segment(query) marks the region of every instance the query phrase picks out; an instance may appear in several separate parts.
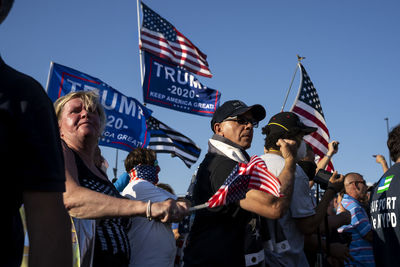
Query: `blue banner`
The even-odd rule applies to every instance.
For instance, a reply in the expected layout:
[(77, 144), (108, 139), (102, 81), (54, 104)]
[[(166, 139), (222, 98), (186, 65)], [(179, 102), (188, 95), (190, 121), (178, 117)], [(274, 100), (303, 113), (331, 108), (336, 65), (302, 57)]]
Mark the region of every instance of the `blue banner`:
[(95, 90), (98, 94), (105, 111), (107, 120), (105, 129), (99, 144), (105, 146), (113, 147), (119, 149), (130, 151), (134, 148), (139, 147), (147, 147), (150, 137), (146, 127), (146, 119), (151, 116), (152, 111), (148, 109), (135, 99), (124, 95), (118, 91), (96, 78), (76, 70), (52, 62), (50, 69), (47, 90), (47, 94), (53, 102), (60, 97), (74, 91), (88, 91)]
[(179, 111), (204, 116), (212, 116), (214, 112), (219, 105), (221, 94), (219, 91), (209, 88), (201, 84), (193, 74), (183, 69), (176, 66), (165, 60), (144, 51), (145, 59), (145, 75), (143, 85), (143, 96), (144, 102)]

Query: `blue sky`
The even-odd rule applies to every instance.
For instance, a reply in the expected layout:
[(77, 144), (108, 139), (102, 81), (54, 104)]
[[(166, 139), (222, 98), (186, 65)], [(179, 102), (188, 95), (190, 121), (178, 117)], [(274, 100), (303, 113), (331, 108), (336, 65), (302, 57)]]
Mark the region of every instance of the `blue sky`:
[[(388, 155), (386, 144), (387, 135), (385, 117), (389, 118), (390, 128), (400, 123), (398, 114), (400, 59), (399, 47), (400, 5), (399, 1), (320, 1), (316, 0), (296, 1), (194, 1), (174, 0), (166, 1), (146, 0), (146, 4), (169, 21), (207, 55), (214, 78), (197, 77), (203, 84), (222, 92), (222, 102), (233, 99), (240, 99), (249, 105), (259, 103), (267, 109), (267, 117), (260, 125), (265, 126), (271, 116), (279, 112), (297, 62), (296, 53), (306, 57), (303, 63), (317, 90), (332, 139), (340, 141), (340, 152), (333, 158), (335, 167), (341, 174), (353, 171), (362, 173), (369, 182), (375, 182), (382, 173), (372, 154)], [(136, 1), (117, 1), (91, 0), (81, 1), (17, 0), (8, 18), (0, 27), (0, 54), (9, 65), (33, 77), (45, 86), (51, 61), (79, 70), (102, 80), (126, 95), (143, 100), (140, 81)], [(192, 175), (207, 151), (207, 141), (212, 135), (209, 125), (210, 118), (182, 113), (148, 104), (155, 117), (194, 140), (203, 149), (199, 161), (190, 170), (178, 159), (166, 154), (158, 155), (161, 168), (160, 181), (170, 183), (178, 194), (184, 194)], [(263, 154), (263, 139), (261, 127), (255, 130), (252, 147), (248, 151), (250, 155)], [(102, 151), (110, 164), (108, 175), (113, 178), (112, 169), (115, 165), (115, 149), (102, 147)], [(299, 85), (299, 76), (297, 73), (286, 109), (292, 105)], [(120, 151), (118, 161), (118, 175), (122, 173), (126, 152)]]

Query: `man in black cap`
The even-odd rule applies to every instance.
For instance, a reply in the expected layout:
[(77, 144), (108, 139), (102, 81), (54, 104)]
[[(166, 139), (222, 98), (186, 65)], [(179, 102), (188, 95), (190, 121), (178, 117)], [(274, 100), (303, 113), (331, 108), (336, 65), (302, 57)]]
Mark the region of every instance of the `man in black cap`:
[[(273, 266), (308, 266), (307, 259), (303, 251), (304, 239), (304, 235), (314, 233), (323, 220), (327, 210), (329, 203), (334, 197), (343, 187), (343, 176), (336, 178), (337, 171), (335, 171), (329, 181), (329, 184), (324, 196), (316, 208), (314, 206), (310, 195), (309, 178), (297, 164), (294, 181), (289, 179), (286, 185), (285, 193), (292, 196), (289, 208), (282, 218), (274, 221), (270, 220), (267, 221), (268, 229), (270, 234), (277, 233), (276, 229), (281, 227), (288, 242), (284, 247), (274, 246), (269, 247), (266, 251), (267, 261)], [(307, 126), (302, 123), (297, 115), (291, 112), (282, 112), (273, 116), (267, 125), (263, 129), (263, 134), (266, 134), (264, 149), (265, 154), (260, 157), (265, 161), (269, 171), (278, 176), (284, 168), (285, 162), (284, 157), (276, 144), (276, 141), (283, 138), (296, 141), (298, 148), (296, 158), (298, 160), (304, 158), (306, 154), (306, 147), (303, 137), (317, 130), (317, 128)], [(273, 236), (272, 240), (276, 242)]]
[[(184, 253), (185, 266), (245, 266), (244, 246), (245, 228), (253, 213), (266, 217), (276, 218), (277, 214), (281, 214), (281, 205), (276, 205), (276, 197), (258, 190), (249, 190), (243, 200), (224, 206), (211, 209), (197, 210), (189, 236), (189, 241)], [(226, 102), (216, 110), (211, 121), (211, 128), (215, 134), (209, 140), (209, 149), (197, 172), (196, 182), (193, 192), (194, 205), (203, 204), (219, 189), (238, 162), (247, 163), (251, 157), (244, 150), (250, 148), (253, 136), (253, 130), (266, 115), (265, 110), (261, 105), (248, 106), (238, 99)], [(296, 146), (294, 141), (280, 139), (276, 142), (284, 158), (285, 166), (277, 179), (293, 179), (295, 167), (295, 154)]]

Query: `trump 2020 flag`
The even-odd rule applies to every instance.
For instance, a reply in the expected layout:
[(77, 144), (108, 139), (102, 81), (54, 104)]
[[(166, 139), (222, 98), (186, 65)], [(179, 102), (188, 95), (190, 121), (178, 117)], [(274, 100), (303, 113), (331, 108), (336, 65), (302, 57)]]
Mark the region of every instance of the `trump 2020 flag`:
[(207, 59), (206, 61), (207, 56), (203, 53), (188, 39), (175, 28), (172, 24), (152, 10), (142, 2), (143, 20), (141, 31), (140, 49), (144, 50), (163, 58), (183, 67), (189, 71), (205, 77), (213, 77), (209, 69)]
[(221, 94), (219, 91), (209, 88), (200, 83), (193, 74), (162, 59), (144, 51), (145, 59), (145, 75), (143, 85), (143, 96), (144, 102), (179, 111), (204, 116), (212, 116), (219, 105)]
[[(328, 146), (330, 137), (318, 94), (305, 69), (301, 63), (298, 62), (301, 73), (301, 80), (299, 90), (295, 101), (291, 109), (292, 112), (296, 113), (305, 125), (318, 128), (318, 130), (304, 137), (304, 141), (310, 145), (313, 149), (314, 153), (322, 159), (328, 151)], [(334, 170), (331, 160), (327, 166), (327, 170)]]
[(148, 148), (153, 150), (159, 153), (169, 153), (181, 159), (185, 164), (189, 168), (196, 162), (200, 155), (201, 149), (189, 138), (166, 125), (152, 116), (150, 116), (147, 122), (148, 130), (150, 134), (150, 139)]
[(53, 102), (62, 96), (75, 91), (89, 91), (93, 90), (98, 93), (100, 102), (104, 108), (106, 115), (106, 126), (99, 143), (100, 145), (112, 147), (130, 152), (135, 147), (146, 147), (149, 141), (149, 136), (146, 125), (146, 119), (151, 116), (152, 111), (148, 109), (135, 99), (124, 95), (113, 88), (109, 86), (99, 79), (86, 74), (71, 68), (52, 62), (50, 69), (48, 82), (46, 90), (48, 95)]
[(273, 174), (269, 172), (265, 163), (259, 156), (252, 156), (248, 164), (242, 163), (238, 163), (233, 170), (224, 183), (219, 189), (208, 201), (206, 205), (211, 208), (229, 204), (245, 198), (247, 191), (251, 189), (259, 190), (273, 195), (276, 197), (281, 197), (280, 190), (281, 183)]

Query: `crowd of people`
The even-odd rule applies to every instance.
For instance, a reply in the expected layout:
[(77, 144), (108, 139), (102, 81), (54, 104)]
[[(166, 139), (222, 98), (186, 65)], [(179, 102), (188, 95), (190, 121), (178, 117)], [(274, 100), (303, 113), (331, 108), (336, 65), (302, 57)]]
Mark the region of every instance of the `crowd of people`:
[[(400, 226), (396, 223), (399, 207), (396, 202), (400, 194), (400, 125), (391, 130), (387, 143), (394, 166), (389, 168), (383, 155), (376, 155), (376, 162), (382, 166), (383, 176), (372, 186), (368, 187), (362, 175), (356, 171), (341, 175), (335, 170), (324, 183), (314, 180), (328, 165), (331, 159), (339, 150), (339, 142), (333, 140), (328, 146), (328, 153), (317, 162), (311, 146), (304, 141), (304, 137), (318, 130), (302, 123), (297, 115), (291, 112), (283, 112), (273, 115), (261, 131), (265, 135), (264, 152), (261, 156), (271, 175), (280, 180), (279, 197), (264, 191), (253, 189), (248, 190), (244, 198), (216, 208), (204, 208), (191, 213), (190, 206), (204, 204), (224, 183), (238, 163), (249, 163), (250, 157), (246, 151), (251, 146), (254, 129), (267, 116), (264, 107), (258, 104), (250, 106), (239, 100), (224, 102), (214, 113), (210, 124), (212, 132), (207, 153), (199, 166), (187, 198), (178, 198), (168, 184), (159, 183), (159, 169), (156, 152), (145, 148), (132, 149), (125, 160), (125, 174), (113, 183), (107, 178), (105, 161), (98, 146), (98, 142), (106, 123), (105, 113), (95, 92), (72, 92), (60, 98), (52, 105), (40, 84), (30, 77), (11, 68), (0, 57), (0, 139), (2, 151), (0, 161), (3, 167), (5, 187), (11, 194), (2, 194), (3, 203), (11, 203), (4, 207), (3, 256), (1, 266), (21, 266), (24, 243), (24, 224), (29, 242), (28, 266), (96, 266), (303, 266), (399, 266), (400, 262), (396, 255), (400, 247)], [(13, 0), (0, 0), (0, 23), (4, 20), (12, 6)], [(13, 156), (15, 150), (28, 155), (22, 164)], [(190, 218), (190, 223), (178, 228), (176, 223)]]

